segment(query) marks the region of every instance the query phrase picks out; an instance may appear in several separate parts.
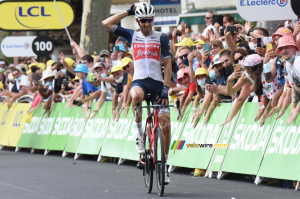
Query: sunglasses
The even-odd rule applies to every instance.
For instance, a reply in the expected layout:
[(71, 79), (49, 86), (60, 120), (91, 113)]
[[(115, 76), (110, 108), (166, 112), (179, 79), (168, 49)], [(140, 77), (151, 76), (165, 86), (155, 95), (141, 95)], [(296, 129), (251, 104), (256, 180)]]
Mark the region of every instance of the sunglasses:
[(207, 20), (213, 17), (205, 17), (206, 20), (207, 18)]
[(129, 68), (131, 66), (127, 65), (122, 68), (124, 69)]
[(179, 59), (183, 60), (185, 57), (185, 60), (188, 56), (188, 54), (183, 54), (185, 55), (179, 56)]
[(253, 72), (257, 70), (258, 69), (258, 65), (250, 67), (246, 67), (246, 70), (250, 72)]
[(139, 20), (139, 21), (143, 23), (148, 23), (146, 22), (151, 23), (155, 20), (152, 18), (143, 18)]
[(241, 56), (235, 60), (234, 61), (235, 64), (238, 64), (240, 60), (241, 62), (244, 58), (245, 57)]

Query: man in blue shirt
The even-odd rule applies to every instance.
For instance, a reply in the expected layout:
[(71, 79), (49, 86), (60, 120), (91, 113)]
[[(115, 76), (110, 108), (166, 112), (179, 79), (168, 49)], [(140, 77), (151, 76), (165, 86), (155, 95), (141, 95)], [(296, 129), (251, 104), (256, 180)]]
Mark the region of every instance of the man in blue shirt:
[[(75, 69), (74, 71), (78, 77), (81, 81), (82, 87), (82, 97), (88, 96), (94, 92), (97, 91), (97, 88), (92, 85), (92, 84), (87, 81), (88, 67), (84, 64), (78, 64)], [(89, 117), (91, 109), (92, 101), (87, 101), (89, 102), (86, 102), (87, 111), (86, 114), (86, 119), (85, 117), (86, 121)]]

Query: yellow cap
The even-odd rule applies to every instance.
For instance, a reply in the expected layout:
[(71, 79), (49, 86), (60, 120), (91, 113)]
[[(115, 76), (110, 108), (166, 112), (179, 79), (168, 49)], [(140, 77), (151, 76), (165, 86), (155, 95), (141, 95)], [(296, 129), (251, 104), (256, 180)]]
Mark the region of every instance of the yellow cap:
[(129, 55), (133, 56), (132, 55), (132, 53), (130, 52), (126, 52), (124, 55), (124, 56)]
[(111, 70), (110, 75), (115, 72), (119, 71), (123, 71), (123, 68), (120, 66), (113, 66)]
[(195, 72), (195, 74), (194, 78), (199, 75), (207, 75), (208, 77), (208, 73), (206, 69), (204, 68), (197, 68)]
[(194, 43), (194, 45), (202, 45), (206, 43), (202, 40), (200, 38), (198, 41), (197, 39)]
[(43, 63), (39, 63), (38, 65), (39, 69), (40, 67), (43, 72), (46, 68), (46, 65)]
[(69, 66), (74, 67), (75, 61), (71, 58), (65, 58), (65, 61)]
[(3, 91), (4, 87), (4, 86), (2, 82), (0, 82), (0, 89), (2, 89)]
[(182, 39), (180, 43), (176, 43), (175, 46), (186, 46), (190, 47), (194, 45), (194, 42), (189, 38), (186, 38)]
[(132, 61), (132, 59), (127, 57), (126, 57), (122, 59), (121, 60), (121, 67), (124, 67), (128, 65), (130, 61), (131, 63)]
[(29, 70), (30, 69), (33, 67), (38, 67), (38, 64), (37, 63), (34, 63), (30, 64)]
[(79, 80), (78, 76), (74, 76), (76, 77), (72, 79), (72, 82), (76, 82), (74, 81)]
[(51, 65), (55, 63), (55, 61), (53, 60), (48, 60), (46, 64), (48, 66), (53, 66)]

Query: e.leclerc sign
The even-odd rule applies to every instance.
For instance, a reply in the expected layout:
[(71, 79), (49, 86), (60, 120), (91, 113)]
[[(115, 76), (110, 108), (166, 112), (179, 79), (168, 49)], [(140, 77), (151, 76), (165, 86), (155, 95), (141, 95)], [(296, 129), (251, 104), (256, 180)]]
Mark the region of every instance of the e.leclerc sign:
[[(20, 30), (24, 31), (31, 30), (56, 30), (65, 29), (59, 15), (56, 7), (54, 1), (5, 1), (0, 3), (0, 18), (3, 20), (0, 20), (0, 29), (5, 30)], [(71, 25), (74, 19), (74, 11), (71, 5), (64, 1), (57, 1), (57, 4), (60, 10), (65, 23), (67, 27)]]
[(244, 19), (248, 21), (267, 21), (280, 20), (297, 19), (297, 17), (292, 10), (290, 0), (237, 0), (236, 3), (237, 9), (240, 16)]

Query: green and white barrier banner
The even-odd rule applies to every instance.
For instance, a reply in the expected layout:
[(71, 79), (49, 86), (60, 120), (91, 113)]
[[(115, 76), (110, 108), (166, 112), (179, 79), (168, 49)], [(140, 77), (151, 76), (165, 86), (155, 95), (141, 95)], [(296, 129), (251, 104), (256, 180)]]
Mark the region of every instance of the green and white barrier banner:
[[(124, 118), (124, 112), (126, 111), (123, 111), (121, 116), (118, 122), (113, 122), (111, 118), (112, 118), (112, 116), (111, 111), (110, 111), (105, 114), (105, 118), (109, 119), (110, 123), (109, 124), (103, 144), (100, 153), (101, 156), (118, 157), (120, 157), (123, 149), (125, 145), (127, 136), (130, 130), (132, 121), (133, 121), (132, 118)], [(111, 110), (112, 103), (108, 103), (107, 106), (107, 110)]]
[(276, 116), (270, 117), (265, 121), (265, 125), (260, 128), (260, 121), (255, 123), (254, 120), (257, 114), (258, 110), (258, 103), (246, 103), (244, 110), (240, 115), (229, 146), (222, 166), (221, 171), (247, 174), (252, 175), (256, 175), (260, 166), (268, 141), (272, 131)]
[[(83, 154), (98, 155), (104, 139), (107, 130), (109, 126), (110, 120), (109, 118), (105, 118), (106, 113), (111, 111), (112, 110), (107, 110), (106, 107), (106, 103), (101, 107), (101, 111), (99, 111), (97, 115), (92, 119), (88, 119), (84, 128), (81, 139), (78, 146), (76, 153)], [(91, 115), (93, 114), (93, 110), (96, 108), (97, 104), (98, 103), (94, 103), (92, 107)]]
[(34, 138), (33, 147), (31, 148), (38, 149), (46, 149), (48, 141), (51, 135), (52, 129), (54, 125), (56, 118), (58, 114), (61, 110), (56, 103), (53, 107), (53, 108), (49, 117), (43, 117), (40, 124), (36, 134)]
[(76, 153), (77, 148), (79, 144), (83, 131), (85, 127), (85, 114), (82, 113), (83, 109), (82, 107), (77, 107), (73, 108), (69, 108), (71, 109), (71, 113), (70, 114), (73, 118), (73, 122), (71, 127), (71, 131), (68, 138), (66, 146), (64, 151), (70, 153)]
[[(176, 114), (171, 115), (171, 121), (174, 122), (174, 127), (171, 126), (172, 129), (171, 134), (171, 139), (169, 153), (168, 162), (166, 162), (170, 165), (175, 166), (179, 166), (183, 163), (182, 162), (181, 158), (182, 150), (177, 150), (179, 146), (178, 147), (180, 141), (183, 146), (183, 142), (181, 142), (182, 136), (183, 131), (186, 124), (191, 120), (190, 113), (193, 105), (191, 104), (189, 104), (189, 105), (186, 109), (182, 119), (181, 122), (177, 122), (177, 112), (176, 110)], [(185, 158), (188, 158), (186, 157), (182, 156)], [(175, 132), (172, 131), (175, 130)]]
[(267, 148), (259, 171), (258, 176), (265, 177), (281, 179), (286, 179), (299, 181), (300, 179), (300, 132), (299, 121), (300, 123), (300, 117), (298, 116), (294, 123), (293, 123), (288, 126), (285, 124), (288, 119), (290, 111), (290, 107), (281, 118), (277, 120)]
[[(196, 168), (207, 169), (211, 159), (214, 149), (216, 143), (219, 138), (221, 132), (223, 127), (220, 127), (220, 121), (225, 121), (227, 117), (229, 111), (231, 107), (231, 104), (221, 104), (221, 106), (215, 109), (210, 118), (209, 122), (203, 127), (203, 123), (205, 116), (202, 116), (195, 128), (192, 128), (192, 124), (189, 122), (186, 124), (182, 134), (181, 135), (180, 140), (185, 140), (185, 146), (183, 146), (182, 150), (177, 150), (174, 155), (172, 165), (177, 166), (181, 166), (185, 165), (185, 167)], [(192, 114), (190, 114), (188, 121), (191, 121)]]
[(42, 107), (42, 105), (41, 105), (35, 110), (34, 111), (33, 116), (30, 123), (26, 123), (19, 141), (17, 146), (20, 148), (31, 148), (33, 147), (34, 137), (35, 137), (38, 130), (43, 117), (44, 110)]
[[(71, 113), (72, 109), (69, 109), (64, 110), (65, 105), (67, 104), (63, 103), (58, 103), (56, 104), (55, 105), (55, 110), (57, 111), (57, 115), (51, 134), (49, 140), (48, 140), (46, 149), (49, 150), (56, 150), (63, 151), (65, 147), (70, 133), (74, 118), (71, 115)], [(65, 111), (61, 111), (61, 110), (63, 110)]]

